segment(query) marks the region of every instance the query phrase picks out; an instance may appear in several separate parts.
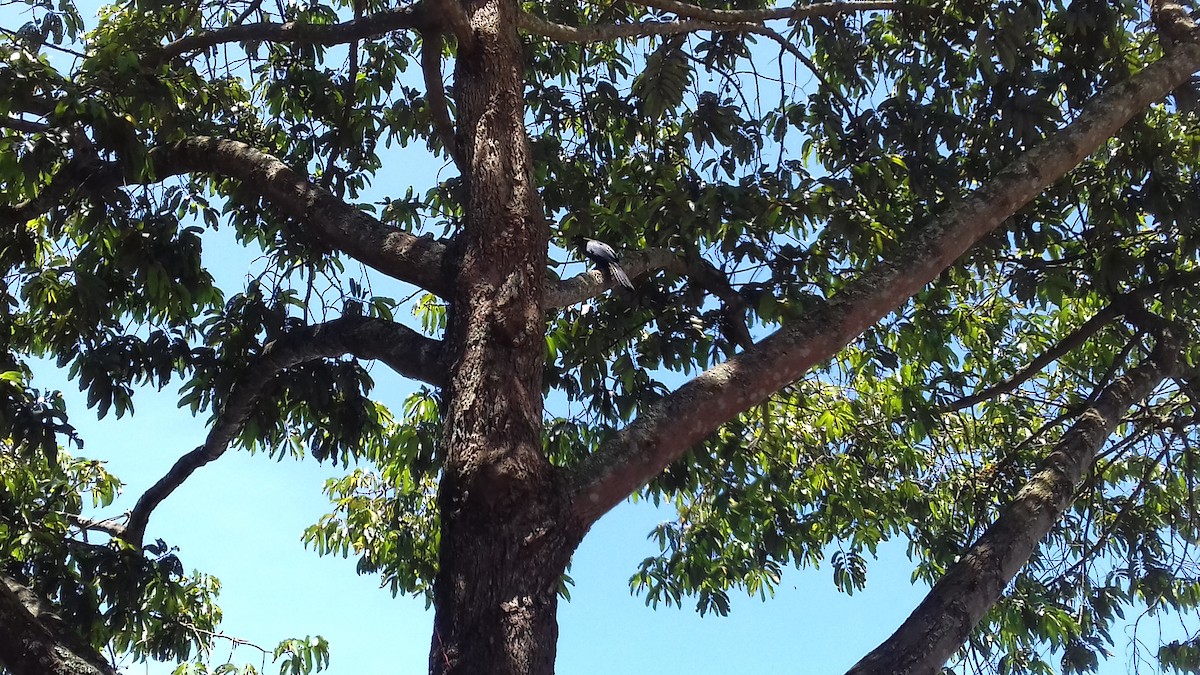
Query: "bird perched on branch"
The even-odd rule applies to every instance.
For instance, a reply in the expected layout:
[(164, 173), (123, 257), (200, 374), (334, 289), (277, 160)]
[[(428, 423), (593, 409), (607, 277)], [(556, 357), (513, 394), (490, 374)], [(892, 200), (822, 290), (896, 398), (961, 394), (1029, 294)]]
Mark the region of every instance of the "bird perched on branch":
[(586, 257), (594, 263), (607, 275), (621, 285), (631, 290), (634, 288), (629, 278), (617, 263), (618, 259), (617, 255), (613, 248), (604, 242), (579, 236), (575, 236), (573, 242)]

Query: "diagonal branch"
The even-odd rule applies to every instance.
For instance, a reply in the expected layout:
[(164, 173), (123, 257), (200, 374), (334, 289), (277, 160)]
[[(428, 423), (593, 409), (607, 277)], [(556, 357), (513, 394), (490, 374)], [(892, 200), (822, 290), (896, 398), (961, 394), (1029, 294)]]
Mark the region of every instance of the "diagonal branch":
[(951, 567), (898, 630), (848, 671), (848, 675), (910, 675), (934, 673), (959, 649), (975, 625), (1000, 597), (1003, 591), (1070, 504), (1076, 487), (1098, 451), (1121, 421), (1128, 409), (1147, 398), (1157, 385), (1177, 371), (1179, 341), (1171, 336), (1160, 337), (1153, 358), (1111, 384), (1063, 437), (1039, 469), (987, 531)]
[(99, 654), (74, 633), (52, 610), (47, 601), (11, 577), (0, 573), (0, 640), (0, 666), (13, 675), (116, 675), (116, 670)]
[(777, 43), (783, 51), (787, 51), (806, 66), (836, 101), (850, 124), (854, 126), (856, 131), (861, 138), (870, 138), (870, 133), (863, 126), (859, 118), (854, 114), (854, 107), (841, 91), (829, 82), (814, 61), (777, 31), (770, 27), (757, 25), (750, 25), (745, 28), (746, 32), (763, 36)]
[(335, 24), (313, 24), (297, 22), (277, 23), (265, 22), (230, 26), (183, 37), (164, 46), (158, 57), (165, 62), (184, 54), (234, 42), (277, 42), (302, 45), (332, 45), (349, 43), (357, 40), (377, 38), (399, 30), (414, 30), (423, 31), (436, 25), (440, 20), (423, 0), (406, 6), (379, 12), (366, 17)]
[(972, 395), (961, 398), (945, 406), (941, 412), (953, 412), (965, 409), (1012, 391), (1041, 371), (1047, 366), (1082, 345), (1096, 333), (1123, 313), (1117, 304), (1110, 304), (1040, 355), (1009, 379), (986, 388)]
[(445, 247), (431, 238), (423, 238), (385, 226), (372, 216), (350, 205), (293, 171), (280, 160), (241, 142), (205, 137), (194, 137), (151, 151), (156, 178), (161, 180), (165, 175), (189, 172), (213, 173), (238, 179), (257, 192), (283, 214), (302, 224), (322, 243), (392, 277), (418, 285), (438, 295), (444, 295), (447, 290), (441, 267)]
[(231, 25), (239, 25), (248, 18), (252, 14), (256, 12), (260, 9), (263, 0), (252, 0), (247, 6), (231, 23)]
[(300, 223), (319, 242), (391, 277), (417, 285), (443, 297), (447, 291), (442, 268), (446, 247), (432, 238), (420, 237), (385, 225), (367, 213), (346, 203), (325, 189), (293, 171), (278, 158), (238, 141), (199, 136), (150, 150), (151, 174), (132, 178), (123, 174), (116, 163), (73, 160), (67, 163), (37, 197), (15, 206), (0, 205), (0, 232), (9, 231), (71, 199), (80, 191), (98, 193), (141, 182), (157, 182), (174, 175), (193, 173), (213, 174), (239, 180), (284, 215)]
[(47, 213), (64, 203), (72, 201), (81, 193), (102, 193), (122, 183), (121, 172), (115, 163), (106, 163), (96, 159), (85, 159), (77, 157), (64, 163), (38, 195), (14, 205), (0, 203), (0, 232), (15, 232), (25, 223)]
[(1161, 292), (1175, 290), (1195, 284), (1200, 278), (1200, 272), (1189, 272), (1141, 287), (1117, 297), (1112, 302), (1049, 349), (1041, 354), (1009, 379), (986, 388), (978, 393), (962, 398), (943, 407), (941, 412), (952, 412), (964, 409), (1012, 391), (1041, 371), (1047, 366), (1083, 344), (1093, 335), (1112, 321), (1131, 312), (1141, 312), (1141, 302)]
[(707, 435), (833, 355), (872, 324), (904, 303), (992, 230), (1078, 164), (1132, 118), (1186, 80), (1200, 65), (1200, 45), (1187, 44), (1128, 79), (1093, 97), (1074, 121), (1023, 155), (961, 202), (948, 206), (942, 215), (918, 229), (889, 257), (862, 274), (805, 319), (794, 321), (740, 354), (698, 376), (668, 396), (643, 410), (638, 419), (575, 468), (571, 479), (575, 513), (580, 524), (585, 527), (659, 473)]
[(140, 547), (149, 518), (154, 509), (198, 468), (219, 458), (226, 450), (251, 415), (262, 393), (278, 373), (303, 362), (351, 354), (359, 358), (381, 360), (400, 374), (440, 386), (446, 377), (441, 361), (442, 343), (423, 336), (403, 325), (380, 319), (363, 317), (344, 317), (326, 323), (297, 329), (266, 345), (262, 352), (234, 384), (204, 443), (180, 458), (164, 476), (141, 496), (131, 512), (122, 537), (130, 545)]
[(701, 288), (721, 302), (721, 318), (724, 336), (728, 344), (727, 349), (730, 355), (735, 348), (749, 349), (754, 343), (746, 321), (748, 307), (744, 299), (733, 287), (726, 273), (702, 258), (698, 257), (689, 266), (688, 275), (692, 283)]
[[(622, 268), (632, 279), (652, 271), (664, 269), (678, 275), (686, 275), (693, 285), (706, 291), (720, 302), (723, 326), (730, 350), (736, 347), (748, 348), (753, 342), (745, 319), (747, 307), (744, 300), (732, 286), (727, 275), (699, 255), (689, 264), (677, 252), (664, 248), (653, 248), (625, 253), (620, 262)], [(544, 301), (544, 307), (549, 310), (572, 305), (589, 299), (617, 285), (617, 281), (597, 270), (592, 270), (564, 280), (549, 282)]]

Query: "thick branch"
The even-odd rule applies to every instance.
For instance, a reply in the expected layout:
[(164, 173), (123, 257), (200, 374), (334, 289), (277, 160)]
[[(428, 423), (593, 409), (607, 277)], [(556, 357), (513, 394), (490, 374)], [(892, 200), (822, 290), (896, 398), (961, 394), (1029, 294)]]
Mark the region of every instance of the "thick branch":
[(0, 575), (0, 665), (13, 675), (116, 675), (116, 671), (93, 649), (70, 631), (60, 619), (50, 611), (48, 604), (29, 589), (8, 576)]
[(443, 35), (437, 32), (429, 32), (422, 37), (421, 54), (422, 71), (426, 87), (426, 103), (429, 108), (437, 134), (443, 146), (461, 172), (465, 168), (454, 125), (451, 119), (444, 87), (441, 66), (442, 58)]
[(518, 18), (518, 26), (529, 33), (546, 37), (561, 43), (574, 43), (581, 44), (612, 41), (624, 38), (634, 38), (652, 36), (661, 36), (702, 31), (721, 31), (742, 30), (742, 27), (724, 23), (691, 20), (669, 21), (651, 21), (616, 24), (604, 24), (585, 26), (572, 26), (556, 23), (529, 14), (521, 13)]
[(126, 527), (116, 522), (121, 516), (100, 520), (89, 518), (75, 514), (66, 514), (67, 519), (73, 525), (84, 531), (95, 531), (102, 532), (111, 536), (120, 537), (124, 535)]
[(1117, 426), (1129, 408), (1148, 397), (1156, 386), (1176, 371), (1178, 344), (1168, 339), (1161, 339), (1153, 359), (1111, 384), (1061, 440), (1036, 473), (986, 532), (946, 573), (899, 629), (851, 669), (849, 675), (932, 675), (940, 671), (947, 660), (959, 649), (979, 620), (988, 611), (1071, 502), (1074, 490), (1098, 451)]
[[(564, 307), (583, 302), (602, 293), (616, 284), (610, 279), (606, 279), (600, 270), (593, 270), (550, 284), (545, 292), (544, 306), (548, 309)], [(680, 274), (687, 272), (685, 263), (673, 250), (662, 248), (654, 248), (627, 252), (622, 255), (620, 263), (622, 268), (631, 279), (651, 271), (662, 269), (669, 269)]]
[(183, 37), (164, 46), (161, 55), (162, 60), (166, 61), (186, 53), (193, 52), (232, 42), (280, 42), (294, 44), (330, 45), (351, 43), (356, 40), (376, 38), (398, 30), (426, 30), (439, 21), (434, 14), (430, 11), (425, 2), (416, 2), (410, 5), (373, 14), (366, 17), (336, 24), (319, 25), (298, 22), (276, 23), (259, 23), (236, 25)]
[(476, 41), (475, 36), (466, 12), (459, 0), (436, 0), (438, 13), (442, 22), (456, 38), (460, 55), (464, 55), (473, 49)]
[(642, 412), (638, 419), (575, 469), (573, 483), (576, 514), (583, 525), (589, 524), (683, 455), (686, 450), (725, 423), (798, 378), (814, 366), (825, 361), (872, 324), (901, 305), (1002, 222), (1077, 165), (1135, 115), (1185, 81), (1200, 65), (1200, 46), (1189, 44), (1093, 98), (1073, 122), (1029, 151), (963, 201), (948, 207), (942, 215), (919, 229), (892, 256), (870, 269), (805, 319), (790, 324), (730, 360), (712, 368)]
[(39, 122), (6, 116), (0, 116), (0, 128), (6, 128), (28, 133), (35, 133), (44, 132), (50, 129), (49, 125)]
[(1150, 0), (1151, 20), (1155, 27), (1164, 50), (1169, 53), (1177, 43), (1194, 41), (1196, 25), (1186, 8), (1180, 4), (1171, 0)]
[(446, 377), (441, 362), (441, 343), (421, 335), (403, 325), (379, 319), (360, 317), (346, 317), (318, 325), (298, 329), (266, 345), (261, 354), (235, 383), (204, 443), (179, 459), (167, 474), (141, 496), (131, 513), (122, 538), (132, 545), (140, 546), (148, 520), (153, 510), (198, 468), (220, 457), (251, 415), (263, 391), (280, 372), (303, 362), (351, 354), (360, 358), (381, 360), (400, 374), (440, 386)]
[[(1165, 53), (1171, 54), (1177, 44), (1196, 41), (1197, 25), (1192, 19), (1188, 9), (1173, 0), (1151, 0), (1149, 4), (1151, 9), (1151, 21), (1155, 27), (1161, 45)], [(1195, 112), (1200, 109), (1200, 83), (1190, 79), (1172, 92), (1177, 108), (1185, 112)]]
[[(207, 137), (192, 137), (171, 145), (158, 147), (150, 152), (153, 169), (152, 181), (160, 181), (170, 176), (188, 173), (205, 173), (238, 179), (284, 215), (300, 223), (319, 242), (394, 278), (418, 285), (433, 293), (444, 296), (447, 288), (441, 271), (445, 246), (434, 240), (387, 227), (367, 213), (348, 204), (306, 178), (297, 174), (275, 157), (241, 142)], [(67, 201), (79, 190), (96, 193), (137, 182), (121, 172), (116, 164), (71, 160), (37, 197), (12, 207), (0, 205), (0, 231), (11, 230)]]
[(326, 190), (297, 174), (278, 159), (241, 142), (205, 137), (192, 137), (173, 145), (155, 149), (151, 154), (157, 180), (168, 174), (196, 172), (211, 173), (238, 179), (257, 192), (283, 214), (302, 224), (322, 243), (392, 277), (418, 285), (436, 294), (444, 296), (446, 288), (441, 269), (444, 246), (431, 238), (423, 238), (385, 226), (368, 214), (347, 204)]

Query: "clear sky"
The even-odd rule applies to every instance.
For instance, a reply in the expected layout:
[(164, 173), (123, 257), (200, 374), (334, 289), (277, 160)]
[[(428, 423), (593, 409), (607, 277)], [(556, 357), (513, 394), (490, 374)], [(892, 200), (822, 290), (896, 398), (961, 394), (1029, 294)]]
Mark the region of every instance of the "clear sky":
[[(321, 558), (302, 548), (300, 532), (329, 509), (320, 485), (342, 471), (310, 461), (276, 460), (232, 451), (199, 471), (155, 511), (147, 537), (162, 537), (178, 547), (186, 569), (196, 568), (222, 579), (223, 631), (269, 648), (283, 638), (320, 634), (331, 640), (331, 674), (421, 673), (427, 660), (432, 618), (421, 599), (391, 597), (374, 576), (356, 576), (353, 559)], [(560, 673), (636, 673), (842, 672), (891, 631), (921, 598), (909, 581), (909, 569), (900, 546), (884, 548), (884, 561), (871, 567), (867, 590), (849, 598), (834, 589), (830, 569), (787, 572), (776, 598), (766, 601), (735, 595), (730, 617), (700, 616), (690, 607), (652, 610), (629, 592), (628, 580), (640, 560), (656, 550), (644, 535), (669, 513), (644, 503), (623, 505), (595, 525), (573, 560), (572, 600), (560, 605)], [(128, 507), (177, 457), (202, 441), (206, 429), (166, 393), (142, 392), (134, 419), (94, 421), (85, 411), (73, 418), (87, 442), (82, 455), (100, 458), (129, 485), (118, 511)], [(129, 673), (169, 674), (167, 666), (133, 664)], [(77, 411), (84, 401), (69, 383), (59, 382)], [(257, 652), (241, 646), (237, 659), (258, 662)], [(222, 644), (215, 653), (223, 659), (230, 646)], [(53, 374), (47, 373), (41, 384), (52, 385)]]
[[(320, 634), (330, 640), (332, 675), (419, 673), (425, 671), (433, 617), (422, 599), (391, 597), (374, 576), (357, 576), (354, 559), (320, 558), (302, 547), (300, 533), (330, 509), (321, 489), (324, 479), (342, 475), (344, 470), (311, 461), (276, 460), (232, 450), (216, 462), (202, 468), (158, 508), (151, 519), (147, 538), (161, 537), (178, 548), (184, 567), (215, 575), (222, 581), (223, 631), (271, 650), (280, 639)], [(881, 558), (870, 565), (866, 590), (851, 597), (835, 591), (830, 568), (786, 572), (776, 597), (765, 602), (735, 594), (731, 617), (699, 616), (691, 607), (651, 609), (630, 593), (628, 581), (640, 560), (657, 551), (646, 535), (656, 523), (674, 515), (645, 504), (626, 504), (606, 516), (593, 529), (573, 559), (571, 601), (561, 603), (558, 669), (560, 673), (686, 673), (692, 675), (742, 673), (841, 673), (888, 635), (918, 603), (924, 591), (912, 585), (902, 541), (882, 547)], [(40, 364), (33, 386), (63, 389), (74, 423), (87, 443), (80, 455), (101, 460), (128, 485), (123, 498), (106, 515), (122, 512), (181, 455), (203, 442), (205, 424), (177, 406), (175, 387), (138, 393), (133, 418), (95, 420), (75, 386), (49, 364)], [(385, 158), (408, 173), (384, 173), (387, 185), (367, 196), (400, 195), (410, 183), (423, 190), (441, 168), (423, 149), (408, 148)], [(206, 237), (206, 256), (219, 280), (243, 279), (254, 253), (238, 250), (229, 227)], [(376, 365), (377, 396), (397, 411), (410, 386)], [(14, 30), (24, 21), (15, 5), (0, 6), (0, 26)], [(1117, 656), (1101, 672), (1110, 675), (1126, 672), (1125, 644), (1118, 636)], [(172, 668), (163, 664), (124, 664), (131, 674), (164, 675)], [(261, 655), (244, 645), (234, 653), (234, 662), (260, 663)], [(213, 665), (225, 662), (231, 645), (218, 643)], [(577, 264), (563, 272), (571, 274), (584, 269)]]

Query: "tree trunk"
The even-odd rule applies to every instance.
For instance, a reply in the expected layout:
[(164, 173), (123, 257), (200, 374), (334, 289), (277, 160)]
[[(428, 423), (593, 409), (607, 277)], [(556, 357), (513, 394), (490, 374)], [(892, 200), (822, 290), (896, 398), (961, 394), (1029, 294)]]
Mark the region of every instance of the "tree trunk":
[(529, 145), (524, 126), (523, 67), (516, 27), (516, 4), (511, 0), (474, 0), (463, 3), (472, 35), (460, 38), (455, 73), (459, 149), (468, 191), (465, 223), (452, 256), (452, 294), (446, 342), (453, 347), (449, 380), (444, 391), (443, 470), (439, 494), (440, 530), (439, 570), (435, 583), (435, 617), (430, 669), (434, 673), (552, 674), (557, 637), (557, 592), (566, 564), (583, 533), (569, 526), (566, 481), (544, 456), (541, 440), (544, 333), (542, 298), (549, 232), (531, 177)]
[(475, 491), (451, 490), (443, 483), (442, 515), (441, 556), (435, 592), (436, 609), (429, 671), (436, 674), (493, 674), (552, 675), (557, 643), (557, 594), (565, 567), (579, 538), (566, 536), (556, 521), (564, 510), (521, 487), (507, 489), (477, 478), (473, 483), (491, 494), (478, 496)]

